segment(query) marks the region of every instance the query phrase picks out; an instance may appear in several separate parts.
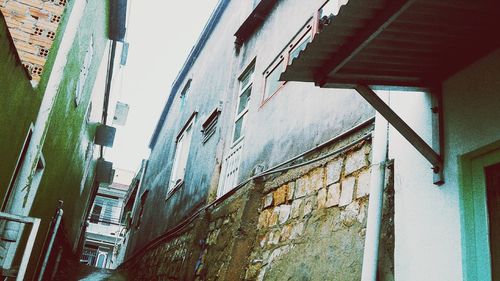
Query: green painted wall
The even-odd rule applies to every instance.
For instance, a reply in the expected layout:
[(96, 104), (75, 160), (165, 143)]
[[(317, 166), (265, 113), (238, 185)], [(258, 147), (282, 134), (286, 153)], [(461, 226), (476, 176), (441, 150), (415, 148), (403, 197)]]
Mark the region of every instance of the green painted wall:
[[(21, 63), (7, 27), (3, 14), (0, 12), (0, 154), (3, 158), (0, 162), (0, 202), (3, 201), (6, 192), (17, 162), (30, 125), (35, 122), (47, 85), (59, 48), (64, 32), (68, 22), (68, 17), (63, 17), (53, 44), (45, 65), (43, 74), (37, 87), (33, 88), (29, 80), (29, 76)], [(69, 1), (64, 15), (68, 15), (75, 1)]]
[[(91, 164), (83, 193), (80, 189), (81, 182), (85, 167), (85, 155), (88, 144), (93, 141), (95, 124), (86, 123), (86, 115), (91, 98), (93, 85), (103, 56), (106, 49), (107, 37), (107, 1), (97, 0), (89, 0), (85, 9), (84, 15), (80, 23), (78, 32), (69, 54), (67, 63), (65, 67), (65, 76), (60, 84), (47, 135), (42, 151), (46, 161), (46, 168), (30, 215), (43, 219), (35, 247), (33, 250), (30, 268), (35, 268), (37, 260), (41, 253), (44, 239), (49, 227), (49, 222), (54, 213), (59, 200), (64, 201), (63, 230), (71, 246), (77, 240), (82, 221), (82, 216), (87, 206), (93, 180), (93, 174), (95, 163)], [(75, 91), (80, 72), (91, 38), (93, 38), (93, 57), (91, 67), (80, 102), (77, 107), (75, 100)], [(93, 105), (94, 110), (100, 110), (100, 105)], [(96, 152), (99, 147), (95, 147)]]
[[(39, 259), (50, 222), (59, 200), (64, 200), (63, 230), (68, 240), (66, 245), (73, 245), (78, 238), (81, 224), (91, 191), (95, 166), (95, 160), (90, 166), (83, 190), (81, 190), (81, 184), (86, 164), (85, 157), (88, 144), (93, 141), (95, 125), (86, 122), (86, 116), (91, 98), (93, 85), (106, 48), (107, 40), (108, 1), (96, 0), (89, 0), (69, 54), (50, 119), (46, 138), (41, 147), (46, 163), (44, 173), (30, 215), (42, 219), (38, 236), (32, 254), (27, 274), (28, 280), (32, 277)], [(35, 89), (31, 86), (28, 76), (20, 62), (6, 26), (3, 16), (0, 15), (0, 153), (2, 159), (0, 163), (0, 200), (4, 198), (30, 125), (35, 122), (57, 53), (74, 1), (69, 1), (66, 11), (39, 85)], [(91, 38), (93, 38), (93, 58), (80, 103), (75, 105), (75, 91), (80, 72)], [(94, 105), (94, 110), (100, 110), (100, 105)]]
[(2, 161), (0, 161), (0, 204), (3, 200), (8, 186), (14, 171), (19, 155), (30, 125), (35, 121), (42, 98), (42, 94), (38, 91), (33, 89), (29, 81), (27, 73), (21, 64), (7, 28), (3, 15), (0, 14), (0, 153)]

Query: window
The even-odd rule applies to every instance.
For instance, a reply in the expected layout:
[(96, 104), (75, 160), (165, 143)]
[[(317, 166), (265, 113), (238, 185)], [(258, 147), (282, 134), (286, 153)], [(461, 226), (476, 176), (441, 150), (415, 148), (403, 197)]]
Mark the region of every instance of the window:
[(203, 143), (207, 142), (210, 138), (215, 132), (216, 130), (216, 126), (218, 119), (219, 114), (220, 112), (219, 108), (215, 108), (202, 125), (203, 141)]
[(237, 110), (234, 125), (233, 136), (232, 140), (234, 144), (244, 137), (243, 131), (245, 123), (245, 117), (248, 110), (249, 103), (251, 96), (253, 82), (254, 64), (252, 63), (249, 68), (248, 67), (240, 77), (239, 82), (240, 85), (237, 103)]
[(94, 202), (94, 206), (91, 213), (89, 221), (95, 224), (109, 225), (112, 223), (118, 223), (118, 216), (119, 212), (118, 201), (117, 199), (100, 196), (96, 196)]
[(92, 110), (92, 102), (89, 103), (89, 104), (85, 118), (85, 122), (88, 124), (90, 121)]
[(77, 107), (80, 102), (80, 101), (88, 74), (91, 66), (93, 55), (93, 36), (92, 38), (91, 36), (89, 45), (81, 68), (79, 77), (77, 83), (75, 97), (75, 103)]
[(232, 144), (229, 148), (224, 157), (217, 195), (219, 197), (226, 193), (237, 185), (241, 156), (244, 145), (244, 132), (245, 122), (251, 96), (253, 82), (254, 66), (255, 61), (253, 61), (246, 69), (239, 78), (239, 88), (236, 106), (236, 113), (232, 138)]
[(168, 190), (167, 195), (183, 183), (185, 174), (191, 140), (192, 137), (193, 125), (195, 119), (196, 113), (194, 113), (183, 128), (177, 138), (174, 159), (171, 172), (171, 177)]
[(285, 70), (286, 66), (290, 64), (295, 58), (299, 56), (300, 52), (305, 49), (308, 43), (312, 40), (314, 32), (313, 33), (312, 23), (313, 21), (311, 17), (306, 24), (293, 38), (281, 52), (278, 56), (269, 66), (264, 73), (265, 81), (265, 86), (263, 99), (263, 103), (275, 94), (286, 82), (279, 80), (281, 75)]
[(281, 54), (277, 61), (271, 65), (265, 73), (265, 83), (264, 101), (270, 98), (284, 83), (283, 81), (279, 81), (280, 76), (281, 74), (284, 70), (284, 56), (282, 55)]
[(497, 238), (500, 231), (499, 223), (500, 219), (498, 212), (500, 204), (500, 195), (498, 191), (500, 187), (500, 150), (498, 147), (491, 151), (489, 147), (475, 151), (463, 156), (461, 160), (462, 172), (462, 185), (460, 189), (461, 205), (462, 203), (461, 218), (463, 225), (462, 233), (463, 241), (462, 245), (464, 272), (464, 280), (499, 280), (500, 274), (499, 262), (500, 258), (500, 245)]
[(1, 207), (1, 211), (5, 212), (9, 200), (12, 200), (13, 193), (19, 180), (21, 168), (25, 165), (25, 160), (28, 153), (28, 149), (30, 145), (32, 139), (34, 127), (31, 123), (30, 126), (19, 156), (15, 168), (5, 195), (4, 200)]
[(181, 104), (182, 107), (185, 103), (189, 92), (192, 79), (188, 79), (188, 80), (185, 85), (180, 94)]
[(100, 205), (95, 204), (92, 210), (92, 212), (90, 218), (90, 222), (95, 224), (99, 223), (100, 217), (100, 215), (102, 211), (102, 206)]
[(288, 59), (288, 65), (292, 64), (293, 59), (297, 58), (299, 56), (300, 52), (304, 50), (309, 42), (311, 42), (312, 38), (312, 29), (310, 25), (307, 25), (305, 33), (301, 34), (302, 36), (297, 39), (294, 43), (290, 45), (290, 49)]
[(80, 195), (82, 194), (85, 187), (85, 183), (86, 183), (91, 164), (92, 156), (94, 152), (94, 146), (92, 141), (89, 141), (86, 149), (85, 156), (84, 172), (81, 179), (80, 186)]
[(141, 196), (140, 199), (140, 203), (139, 212), (135, 226), (138, 229), (140, 226), (142, 219), (144, 211), (145, 204), (149, 193), (149, 190), (145, 190)]

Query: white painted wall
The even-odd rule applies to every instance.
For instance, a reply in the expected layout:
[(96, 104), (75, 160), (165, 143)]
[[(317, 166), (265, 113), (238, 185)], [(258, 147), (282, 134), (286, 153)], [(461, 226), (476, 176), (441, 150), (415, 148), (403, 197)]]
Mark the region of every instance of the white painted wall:
[[(390, 137), (389, 157), (395, 159), (395, 280), (462, 281), (461, 211), (460, 206), (458, 161), (460, 156), (500, 140), (500, 81), (499, 77), (500, 61), (500, 49), (448, 79), (444, 84), (445, 166), (445, 184), (440, 187), (433, 185), (431, 166), (398, 132), (391, 128)], [(392, 92), (390, 106), (429, 143), (431, 142), (431, 116), (429, 95), (424, 93), (408, 93)]]

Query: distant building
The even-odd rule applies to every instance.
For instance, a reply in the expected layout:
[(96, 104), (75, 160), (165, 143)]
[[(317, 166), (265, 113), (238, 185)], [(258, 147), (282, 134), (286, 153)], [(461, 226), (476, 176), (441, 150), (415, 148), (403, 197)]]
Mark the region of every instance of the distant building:
[(123, 261), (126, 255), (127, 247), (130, 239), (129, 238), (131, 231), (137, 224), (133, 220), (134, 208), (141, 207), (136, 201), (140, 199), (137, 196), (139, 189), (140, 184), (146, 165), (146, 160), (142, 160), (140, 169), (134, 176), (131, 182), (127, 192), (123, 200), (123, 208), (121, 212), (121, 219), (120, 221), (123, 227), (121, 231), (123, 238), (119, 242), (115, 248), (116, 252), (116, 256), (114, 266), (119, 266)]
[(132, 172), (120, 169), (116, 169), (113, 183), (100, 185), (92, 207), (85, 235), (85, 241), (82, 255), (81, 262), (90, 265), (101, 268), (114, 268), (118, 265), (115, 263), (117, 250), (116, 247), (122, 243), (124, 232), (124, 225), (121, 219), (124, 205), (124, 199), (127, 193), (134, 174)]

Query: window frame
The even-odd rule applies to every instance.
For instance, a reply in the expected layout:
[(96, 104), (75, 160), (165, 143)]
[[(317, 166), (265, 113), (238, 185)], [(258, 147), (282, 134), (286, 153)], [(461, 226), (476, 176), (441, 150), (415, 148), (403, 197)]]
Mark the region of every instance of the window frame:
[[(255, 75), (255, 58), (244, 70), (238, 78), (238, 96), (236, 102), (235, 115), (233, 123), (233, 127), (231, 137), (231, 147), (233, 147), (243, 140), (245, 135), (240, 132), (240, 136), (235, 140), (236, 124), (241, 118), (243, 118), (241, 126), (241, 132), (245, 126), (246, 122), (245, 117), (249, 110), (249, 104), (251, 99), (254, 81)], [(245, 107), (242, 111), (238, 113), (240, 103), (242, 95), (250, 88), (250, 97)], [(246, 85), (242, 85), (242, 81), (246, 78), (248, 74), (250, 75), (248, 83)]]
[(188, 79), (184, 85), (181, 92), (180, 91), (179, 97), (181, 100), (181, 106), (183, 106), (187, 99), (189, 91), (190, 93), (191, 87), (192, 79)]
[[(168, 186), (166, 199), (168, 199), (171, 195), (174, 192), (181, 186), (184, 184), (185, 175), (188, 161), (192, 137), (194, 129), (194, 125), (197, 113), (198, 112), (194, 112), (189, 118), (178, 134), (175, 141), (176, 144), (173, 156), (173, 160), (171, 168)], [(183, 155), (178, 154), (179, 152), (184, 153), (185, 160), (184, 167), (180, 168), (179, 164)], [(178, 169), (183, 169), (182, 178), (177, 178), (174, 183), (173, 177), (178, 177), (180, 170)], [(188, 142), (179, 144), (186, 136), (188, 139), (184, 139)], [(188, 136), (185, 135), (189, 132)], [(187, 143), (187, 147), (183, 147), (186, 145)], [(180, 144), (182, 146), (179, 148)]]
[[(102, 205), (96, 204), (94, 201), (94, 207), (93, 205), (92, 210), (90, 214), (89, 221), (91, 223), (95, 224), (99, 224), (100, 222), (100, 218), (104, 208), (103, 207)], [(96, 209), (96, 208), (100, 208), (99, 212), (97, 214)]]
[(318, 12), (315, 13), (315, 14), (307, 19), (305, 23), (299, 30), (272, 61), (270, 65), (264, 70), (263, 75), (264, 79), (263, 88), (262, 94), (261, 107), (265, 104), (283, 88), (287, 83), (287, 81), (278, 81), (279, 85), (274, 92), (267, 95), (268, 79), (278, 67), (283, 66), (283, 70), (280, 74), (284, 72), (288, 66), (290, 62), (291, 53), (299, 46), (303, 43), (305, 38), (307, 38), (310, 34), (309, 42), (312, 42), (315, 36), (317, 28), (315, 24)]
[(89, 45), (87, 49), (81, 66), (80, 67), (80, 72), (76, 84), (74, 100), (75, 107), (78, 107), (81, 101), (82, 97), (84, 93), (85, 87), (90, 70), (94, 57), (94, 40), (92, 35), (89, 41)]
[(462, 226), (461, 230), (463, 274), (464, 280), (491, 280), (492, 270), (491, 266), (490, 243), (488, 238), (489, 228), (488, 223), (489, 217), (487, 208), (486, 177), (484, 170), (485, 167), (496, 164), (500, 162), (500, 142), (495, 144), (485, 147), (461, 156), (459, 161), (460, 181), (459, 196), (461, 213), (460, 216)]
[[(97, 194), (94, 200), (93, 206), (89, 218), (89, 222), (95, 224), (103, 225), (106, 226), (110, 226), (111, 224), (115, 224), (115, 216), (116, 214), (114, 210), (115, 208), (119, 208), (119, 201), (117, 197), (105, 195), (106, 194)], [(96, 207), (100, 208), (98, 215), (96, 212)]]
[(201, 131), (203, 135), (203, 138), (202, 143), (205, 144), (215, 133), (217, 129), (217, 125), (219, 116), (221, 111), (219, 107), (218, 107), (211, 111), (211, 112), (205, 120), (202, 125), (202, 129)]

